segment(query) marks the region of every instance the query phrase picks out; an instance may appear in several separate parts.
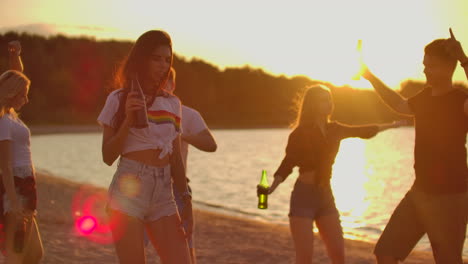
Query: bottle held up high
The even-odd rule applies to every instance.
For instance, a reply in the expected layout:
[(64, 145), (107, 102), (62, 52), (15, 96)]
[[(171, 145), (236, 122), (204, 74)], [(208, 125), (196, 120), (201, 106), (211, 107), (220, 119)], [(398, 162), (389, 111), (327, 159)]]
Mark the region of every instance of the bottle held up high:
[(258, 204), (258, 208), (261, 209), (267, 209), (268, 207), (268, 195), (269, 185), (267, 179), (267, 174), (266, 170), (262, 170), (262, 173), (260, 182), (257, 186)]
[[(136, 128), (144, 128), (148, 127), (148, 119), (147, 114), (146, 103), (144, 107), (134, 112), (135, 117), (133, 127)], [(144, 102), (146, 102), (145, 97), (137, 77), (136, 75), (131, 79), (130, 86), (130, 90), (137, 93), (137, 97), (143, 101)]]
[(362, 75), (364, 71), (363, 59), (362, 48), (362, 40), (360, 39), (358, 39), (356, 49), (357, 60), (359, 69), (357, 73), (353, 76), (352, 75), (352, 80), (360, 80)]

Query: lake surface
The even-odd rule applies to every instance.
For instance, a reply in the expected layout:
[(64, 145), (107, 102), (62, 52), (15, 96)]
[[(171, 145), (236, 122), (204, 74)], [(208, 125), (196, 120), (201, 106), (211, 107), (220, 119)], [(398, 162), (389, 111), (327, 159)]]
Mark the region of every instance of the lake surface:
[[(257, 209), (256, 186), (260, 179), (262, 169), (266, 169), (271, 183), (273, 174), (284, 156), (284, 151), (290, 129), (250, 129), (246, 130), (212, 130), (218, 144), (218, 150), (214, 153), (205, 153), (191, 147), (189, 151), (188, 174), (194, 194), (195, 207), (274, 223), (288, 224), (289, 201), (291, 192), (298, 173), (297, 168), (269, 198), (269, 207), (266, 211)], [(369, 140), (355, 139), (355, 138), (343, 140), (333, 170), (332, 187), (340, 214), (345, 236), (348, 238), (375, 242), (384, 228), (392, 212), (412, 184), (414, 177), (413, 162), (414, 128), (399, 128), (386, 131)], [(61, 134), (39, 135), (32, 137), (33, 160), (37, 170), (75, 181), (105, 187), (109, 186), (117, 163), (110, 167), (104, 164), (101, 157), (101, 133), (76, 133), (74, 134)], [(416, 247), (420, 250), (430, 250), (430, 244), (425, 236)], [(468, 246), (465, 242), (464, 255), (468, 256)]]

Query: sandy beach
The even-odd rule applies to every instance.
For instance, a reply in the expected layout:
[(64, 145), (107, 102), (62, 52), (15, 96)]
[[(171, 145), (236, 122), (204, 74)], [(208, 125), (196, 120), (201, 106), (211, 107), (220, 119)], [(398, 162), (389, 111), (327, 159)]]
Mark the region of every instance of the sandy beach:
[[(196, 245), (199, 263), (293, 263), (294, 259), (294, 251), (288, 227), (244, 219), (196, 209), (196, 204), (194, 213), (196, 224), (195, 231)], [(83, 198), (105, 194), (105, 189), (82, 185), (63, 179), (49, 175), (37, 174), (39, 200), (38, 205), (38, 220), (45, 250), (45, 255), (42, 263), (52, 264), (73, 263), (117, 263), (113, 245), (108, 243), (101, 244), (93, 241), (80, 234), (75, 230), (73, 213), (77, 194)], [(372, 253), (373, 244), (365, 242), (346, 240), (347, 263), (375, 263)], [(404, 263), (433, 263), (431, 252), (414, 252)], [(316, 239), (315, 255), (316, 263), (329, 263), (326, 252), (320, 239)], [(153, 249), (149, 247), (147, 258), (147, 263), (160, 263)]]

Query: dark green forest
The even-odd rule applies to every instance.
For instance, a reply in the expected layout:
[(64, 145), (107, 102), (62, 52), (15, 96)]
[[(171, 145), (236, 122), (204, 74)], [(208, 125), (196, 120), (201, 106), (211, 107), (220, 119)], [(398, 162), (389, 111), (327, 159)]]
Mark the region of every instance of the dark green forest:
[[(372, 90), (358, 90), (348, 86), (337, 87), (325, 82), (301, 76), (290, 77), (270, 75), (261, 70), (248, 67), (220, 69), (199, 59), (187, 60), (175, 53), (174, 66), (177, 73), (177, 86), (176, 93), (184, 104), (198, 110), (204, 117), (210, 127), (225, 128), (284, 127), (289, 125), (295, 117), (295, 105), (306, 86), (318, 83), (326, 84), (331, 88), (335, 104), (335, 111), (332, 119), (351, 124), (386, 122), (402, 118), (386, 107)], [(61, 124), (65, 125), (96, 124), (96, 119), (110, 90), (113, 76), (118, 66), (130, 49), (133, 43), (126, 41), (98, 41), (92, 38), (72, 38), (59, 35), (47, 38), (41, 36), (9, 32), (0, 36), (0, 71), (8, 69), (7, 43), (12, 40), (19, 40), (22, 45), (22, 58), (26, 74), (32, 81), (30, 92), (30, 103), (24, 107), (21, 113), (22, 119), (31, 124)], [(406, 81), (401, 84), (401, 93), (407, 97), (413, 95), (423, 87), (422, 82)]]

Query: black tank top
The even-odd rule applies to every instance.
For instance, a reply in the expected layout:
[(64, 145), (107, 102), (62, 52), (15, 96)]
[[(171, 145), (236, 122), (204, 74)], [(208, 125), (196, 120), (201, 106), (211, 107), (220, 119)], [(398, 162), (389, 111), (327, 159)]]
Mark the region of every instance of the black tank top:
[(466, 136), (468, 125), (468, 119), (464, 112), (464, 105), (465, 101), (468, 97), (464, 91), (459, 89), (453, 90), (446, 94), (439, 96), (431, 96), (431, 88), (427, 88), (409, 100), (409, 104), (415, 115), (415, 130), (416, 136), (415, 140), (414, 161), (414, 165), (416, 177), (414, 187), (429, 193), (455, 193), (467, 191), (468, 170), (467, 167), (466, 140)]

